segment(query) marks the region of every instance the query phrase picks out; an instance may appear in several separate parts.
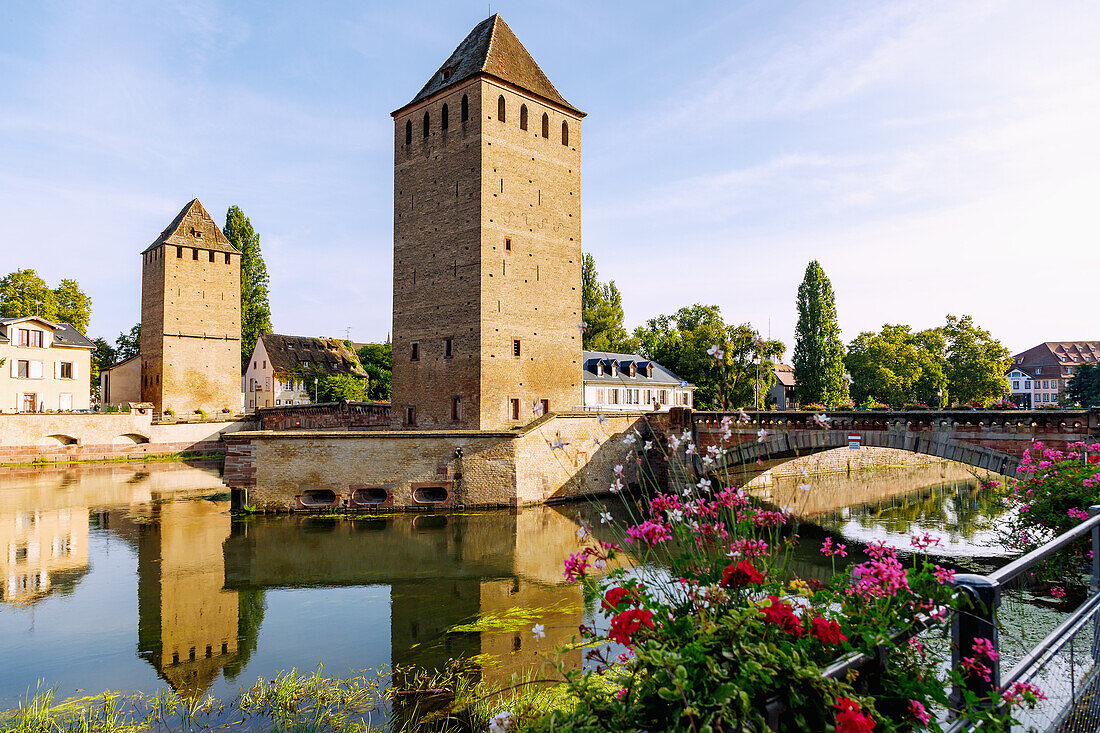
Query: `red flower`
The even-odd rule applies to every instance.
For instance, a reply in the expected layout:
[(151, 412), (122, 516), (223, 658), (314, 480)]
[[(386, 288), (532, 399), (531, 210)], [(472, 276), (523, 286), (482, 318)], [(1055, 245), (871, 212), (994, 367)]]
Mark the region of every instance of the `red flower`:
[(632, 646), (631, 636), (643, 626), (650, 628), (655, 628), (652, 618), (653, 612), (646, 610), (632, 608), (613, 617), (608, 634), (608, 638), (625, 646)]
[(834, 707), (837, 711), (836, 718), (836, 733), (870, 733), (874, 730), (875, 722), (868, 714), (862, 712), (858, 703), (848, 698), (838, 698)]
[(626, 597), (630, 595), (630, 591), (622, 587), (613, 587), (606, 592), (601, 605), (606, 610), (612, 611), (616, 610)]
[(1087, 460), (1088, 464), (1100, 464), (1100, 454), (1088, 456)]
[(738, 587), (750, 584), (759, 584), (763, 582), (764, 576), (752, 563), (746, 560), (742, 560), (737, 563), (728, 565), (723, 572), (722, 578), (720, 582), (720, 586), (725, 588), (734, 587)]
[(790, 604), (780, 601), (774, 594), (767, 597), (771, 602), (771, 606), (761, 609), (766, 622), (777, 626), (784, 632), (799, 638), (803, 631), (798, 618), (794, 613)]
[(826, 645), (836, 645), (847, 641), (847, 637), (841, 633), (839, 625), (836, 621), (828, 620), (821, 617), (814, 617), (811, 622), (811, 627), (810, 634)]

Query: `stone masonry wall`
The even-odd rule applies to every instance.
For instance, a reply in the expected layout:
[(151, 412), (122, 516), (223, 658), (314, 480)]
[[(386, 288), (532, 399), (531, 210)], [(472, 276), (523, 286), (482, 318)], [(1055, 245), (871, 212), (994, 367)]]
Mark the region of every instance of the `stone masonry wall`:
[(256, 423), (251, 420), (167, 424), (153, 423), (151, 414), (125, 413), (103, 414), (15, 415), (0, 415), (0, 464), (39, 461), (59, 462), (130, 457), (135, 458), (181, 452), (217, 453), (225, 450), (223, 435), (256, 427)]
[(302, 405), (280, 406), (258, 409), (262, 430), (319, 429), (317, 428), (373, 428), (380, 429), (390, 426), (390, 403), (360, 402), (339, 402)]

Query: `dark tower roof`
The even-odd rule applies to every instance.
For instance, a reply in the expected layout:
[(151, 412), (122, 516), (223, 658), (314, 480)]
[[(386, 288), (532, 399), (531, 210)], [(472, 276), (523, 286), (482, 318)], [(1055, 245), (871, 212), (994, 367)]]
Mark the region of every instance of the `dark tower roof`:
[(236, 253), (240, 253), (229, 241), (196, 197), (185, 205), (173, 220), (150, 246), (145, 249), (144, 253), (164, 244), (181, 245), (203, 249)]
[(415, 97), (394, 114), (445, 89), (482, 74), (490, 76), (522, 89), (583, 117), (584, 113), (573, 106), (563, 98), (527, 50), (499, 14), (495, 14), (477, 25), (467, 36)]

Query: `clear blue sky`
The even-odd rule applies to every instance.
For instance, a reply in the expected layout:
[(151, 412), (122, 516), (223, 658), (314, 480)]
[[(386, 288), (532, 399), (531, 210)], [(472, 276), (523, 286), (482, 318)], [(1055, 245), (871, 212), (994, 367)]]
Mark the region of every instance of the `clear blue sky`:
[[(696, 301), (719, 304), (728, 321), (750, 323), (792, 344), (795, 292), (808, 259), (819, 259), (834, 283), (844, 341), (887, 321), (936, 326), (946, 313), (969, 313), (1015, 351), (1043, 340), (1100, 338), (1100, 5), (1094, 2), (636, 2), (493, 2), (566, 98), (585, 112), (583, 151), (584, 249), (595, 254), (602, 279), (614, 279), (623, 291), (629, 326)], [(392, 111), (409, 100), (489, 8), (478, 2), (99, 2), (0, 3), (0, 271), (34, 267), (52, 284), (63, 277), (76, 277), (95, 301), (90, 335), (112, 338), (139, 319), (140, 252), (195, 195), (221, 221), (228, 205), (239, 203), (260, 233), (271, 279), (274, 328), (280, 333), (383, 340), (390, 327), (392, 242)]]

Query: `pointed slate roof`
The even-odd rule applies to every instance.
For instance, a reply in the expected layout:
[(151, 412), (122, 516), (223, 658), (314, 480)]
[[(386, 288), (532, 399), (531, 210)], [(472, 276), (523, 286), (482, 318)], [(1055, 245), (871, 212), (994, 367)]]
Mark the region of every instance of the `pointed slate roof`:
[(164, 244), (189, 246), (203, 249), (236, 253), (240, 253), (230, 242), (197, 198), (190, 201), (161, 233), (155, 241), (144, 250), (143, 254)]
[(394, 114), (445, 89), (482, 74), (499, 79), (582, 116), (586, 115), (565, 100), (499, 14), (495, 14), (477, 25), (459, 45), (447, 60), (413, 99)]

